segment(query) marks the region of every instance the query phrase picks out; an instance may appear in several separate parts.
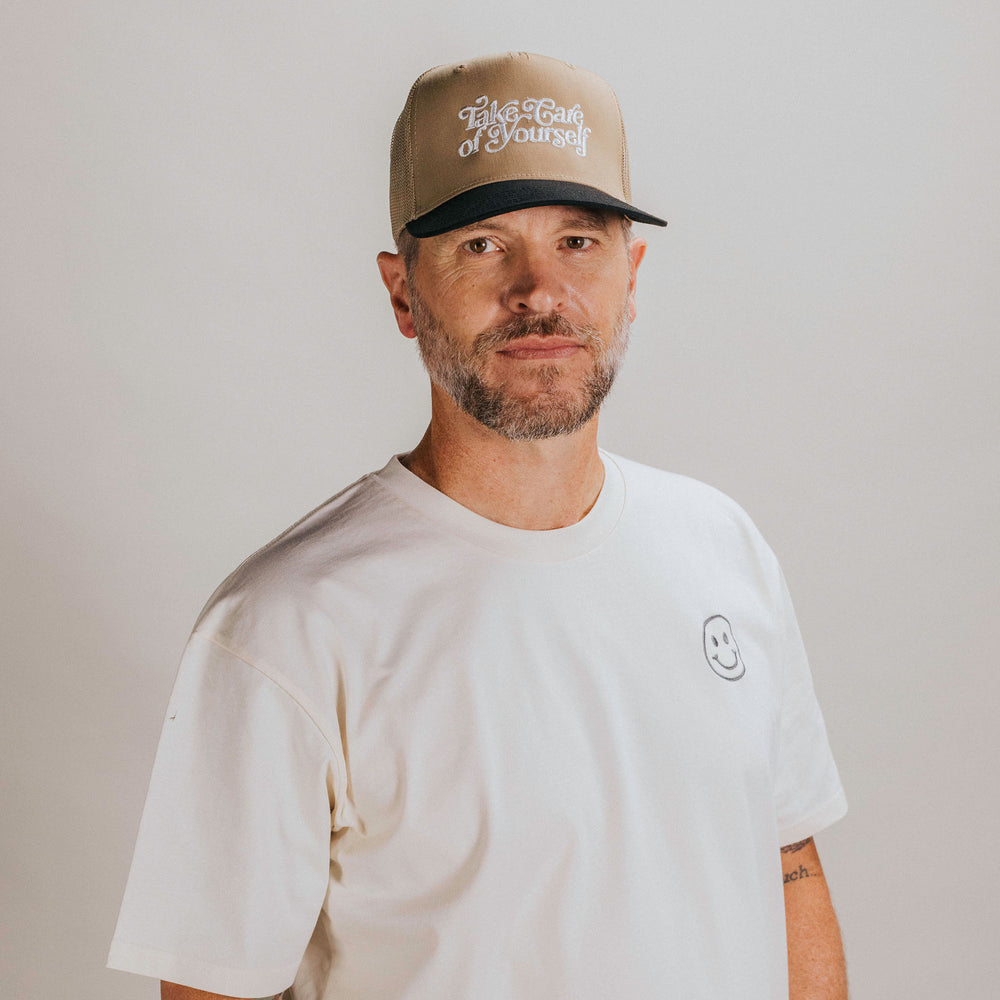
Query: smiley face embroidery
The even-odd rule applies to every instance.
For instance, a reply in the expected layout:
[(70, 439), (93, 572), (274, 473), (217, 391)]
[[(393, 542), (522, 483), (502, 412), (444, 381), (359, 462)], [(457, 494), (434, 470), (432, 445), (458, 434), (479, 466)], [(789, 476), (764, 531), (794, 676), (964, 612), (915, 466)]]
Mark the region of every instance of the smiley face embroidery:
[(745, 675), (745, 667), (730, 623), (723, 615), (715, 615), (704, 621), (704, 652), (709, 665), (718, 676), (730, 681), (736, 681)]

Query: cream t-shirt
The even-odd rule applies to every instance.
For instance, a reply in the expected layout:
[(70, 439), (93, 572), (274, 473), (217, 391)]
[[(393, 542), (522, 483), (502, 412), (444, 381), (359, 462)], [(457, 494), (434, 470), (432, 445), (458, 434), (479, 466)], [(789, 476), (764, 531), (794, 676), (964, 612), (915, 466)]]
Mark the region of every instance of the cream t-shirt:
[(609, 1000), (615, 998), (786, 1000), (787, 975), (779, 846), (810, 836), (842, 815), (846, 808), (785, 583), (773, 555), (739, 506), (707, 486), (605, 454), (605, 484), (594, 508), (577, 525), (551, 531), (523, 531), (485, 520), (422, 482), (394, 459), (309, 515), (243, 564), (213, 595), (190, 638), (169, 704), (109, 966), (244, 998), (271, 995), (291, 986), (294, 1000)]

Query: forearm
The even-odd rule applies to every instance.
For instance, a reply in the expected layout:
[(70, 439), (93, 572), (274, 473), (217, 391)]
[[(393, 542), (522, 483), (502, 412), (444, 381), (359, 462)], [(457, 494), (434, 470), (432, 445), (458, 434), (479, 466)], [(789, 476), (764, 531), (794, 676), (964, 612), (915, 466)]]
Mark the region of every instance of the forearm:
[(846, 966), (839, 927), (815, 845), (811, 839), (782, 849), (787, 937), (790, 1000), (847, 1000)]
[[(163, 981), (161, 981), (160, 1000), (239, 1000), (239, 998), (198, 990), (194, 988)], [(260, 998), (260, 1000), (281, 1000), (283, 993), (274, 997)]]

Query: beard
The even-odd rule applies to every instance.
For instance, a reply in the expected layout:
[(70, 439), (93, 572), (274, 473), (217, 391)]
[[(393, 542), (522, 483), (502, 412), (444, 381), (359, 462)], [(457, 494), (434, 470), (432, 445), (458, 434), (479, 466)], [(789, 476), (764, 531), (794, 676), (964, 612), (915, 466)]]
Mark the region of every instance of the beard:
[[(422, 361), (432, 381), (445, 391), (462, 411), (506, 438), (517, 441), (540, 440), (574, 432), (586, 425), (599, 409), (611, 389), (624, 358), (630, 334), (629, 304), (625, 299), (609, 343), (605, 343), (598, 328), (575, 324), (558, 314), (521, 317), (479, 333), (467, 353), (462, 352), (451, 337), (445, 323), (431, 311), (411, 282), (410, 291), (412, 320)], [(567, 384), (567, 370), (558, 363), (540, 365), (519, 375), (519, 382), (532, 381), (529, 391), (516, 392), (505, 379), (489, 380), (488, 367), (496, 352), (510, 342), (529, 336), (557, 336), (574, 338), (592, 357), (591, 367), (572, 384)]]

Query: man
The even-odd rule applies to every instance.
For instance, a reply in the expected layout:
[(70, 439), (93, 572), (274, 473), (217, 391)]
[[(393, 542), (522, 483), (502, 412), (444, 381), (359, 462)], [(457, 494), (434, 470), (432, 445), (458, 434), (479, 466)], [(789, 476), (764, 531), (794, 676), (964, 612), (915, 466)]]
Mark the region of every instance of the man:
[(243, 564), (211, 599), (191, 636), (168, 712), (110, 964), (160, 978), (164, 998), (250, 997), (520, 1000), (636, 998), (843, 998), (846, 994), (839, 934), (811, 835), (843, 814), (844, 803), (784, 582), (773, 556), (739, 507), (707, 487), (608, 455), (597, 448), (598, 412), (626, 348), (645, 243), (631, 234), (631, 221), (664, 224), (630, 204), (624, 133), (614, 92), (593, 74), (541, 56), (514, 53), (431, 70), (414, 84), (393, 136), (390, 203), (397, 252), (378, 259), (400, 332), (416, 340), (431, 379), (432, 422), (415, 450), (352, 485)]

